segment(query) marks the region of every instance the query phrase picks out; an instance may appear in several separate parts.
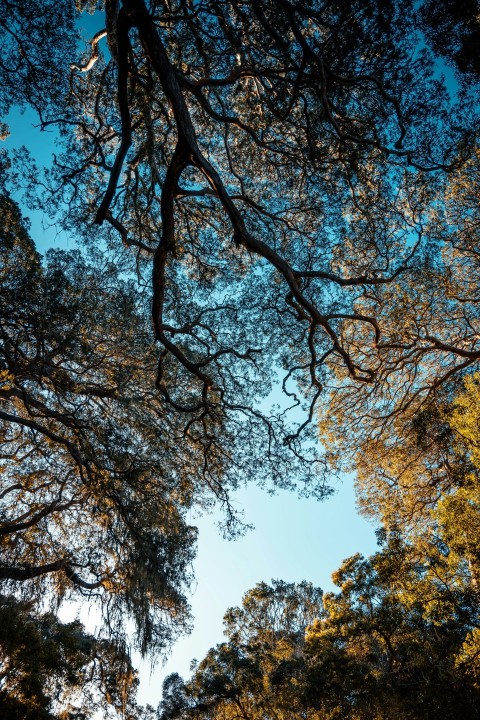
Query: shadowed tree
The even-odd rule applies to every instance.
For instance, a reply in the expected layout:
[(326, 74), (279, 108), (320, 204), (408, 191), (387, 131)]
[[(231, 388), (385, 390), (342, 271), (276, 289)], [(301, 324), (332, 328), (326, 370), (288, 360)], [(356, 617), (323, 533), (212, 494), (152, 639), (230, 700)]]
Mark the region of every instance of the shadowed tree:
[(453, 64), (460, 79), (464, 81), (471, 79), (478, 81), (480, 74), (480, 67), (477, 50), (480, 37), (480, 29), (479, 8), (477, 0), (444, 0), (440, 4), (428, 0), (422, 7), (423, 28), (428, 39), (432, 44), (436, 52)]
[(35, 610), (32, 602), (19, 601), (12, 597), (1, 595), (0, 600), (0, 708), (3, 717), (14, 720), (87, 720), (102, 713), (102, 717), (147, 718), (148, 711), (136, 705), (135, 697), (138, 681), (125, 650), (117, 647), (112, 643), (87, 634), (79, 620), (63, 624), (51, 613), (38, 614)]
[[(17, 57), (18, 92), (38, 109), (43, 129), (58, 124), (65, 146), (47, 175), (42, 202), (95, 248), (94, 260), (53, 252), (43, 267), (17, 225), (5, 261), (4, 329), (5, 384), (2, 408), (7, 451), (5, 534), (9, 555), (1, 570), (9, 581), (50, 578), (63, 587), (119, 599), (112, 616), (128, 608), (144, 629), (142, 648), (153, 642), (150, 598), (162, 598), (156, 610), (171, 618), (185, 602), (179, 591), (191, 558), (193, 533), (184, 523), (185, 509), (217, 496), (231, 512), (227, 491), (248, 478), (325, 495), (316, 451), (301, 441), (312, 437), (323, 390), (329, 391), (327, 460), (350, 452), (372, 437), (388, 437), (399, 415), (414, 414), (446, 381), (479, 363), (478, 301), (465, 284), (478, 259), (473, 243), (456, 243), (459, 218), (474, 216), (464, 178), (476, 178), (474, 92), (456, 101), (455, 89), (447, 87), (420, 33), (418, 7), (407, 0), (293, 3), (289, 0), (173, 1), (80, 2), (103, 23), (82, 60), (73, 53), (71, 4), (47, 5), (48, 17), (54, 20), (52, 40), (44, 45), (43, 5), (34, 1), (15, 5), (13, 21), (1, 20), (8, 58)], [(285, 404), (268, 414), (258, 403), (269, 395), (274, 372), (282, 372)], [(159, 355), (150, 343), (145, 308), (149, 304)], [(119, 246), (114, 269), (97, 250)], [(286, 404), (304, 409), (304, 417), (289, 425)], [(152, 286), (152, 298), (127, 279), (135, 275)], [(3, 201), (7, 236), (14, 214), (9, 199)], [(17, 100), (12, 85), (5, 92), (5, 107)], [(38, 191), (38, 172), (29, 166), (31, 188)], [(45, 487), (38, 479), (48, 470), (55, 476)], [(54, 86), (58, 67), (68, 81)], [(43, 81), (48, 90), (44, 104), (38, 90)], [(113, 557), (102, 554), (106, 538)]]
[[(469, 153), (476, 124), (474, 92), (456, 105), (420, 35), (417, 7), (409, 2), (295, 3), (279, 0), (198, 3), (127, 0), (121, 3), (83, 3), (82, 7), (102, 13), (106, 26), (96, 34), (84, 59), (72, 65), (71, 90), (56, 118), (65, 137), (67, 152), (57, 158), (44, 203), (69, 202), (65, 222), (88, 238), (93, 219), (106, 243), (114, 243), (116, 235), (137, 257), (138, 267), (153, 278), (152, 322), (161, 351), (155, 382), (166, 403), (184, 415), (184, 425), (202, 434), (207, 416), (256, 418), (268, 435), (275, 431), (270, 417), (261, 420), (252, 395), (268, 393), (269, 385), (260, 369), (282, 368), (286, 401), (304, 406), (305, 418), (282, 436), (294, 453), (301, 452), (297, 441), (313, 419), (324, 387), (342, 383), (354, 397), (358, 386), (365, 387), (371, 403), (382, 404), (385, 393), (395, 405), (403, 407), (411, 396), (421, 401), (450, 374), (480, 359), (477, 340), (466, 349), (457, 325), (436, 322), (448, 308), (438, 292), (435, 306), (417, 323), (413, 305), (425, 307), (433, 287), (441, 287), (447, 269), (439, 264), (437, 241), (426, 228), (444, 193), (444, 174), (460, 167)], [(408, 340), (395, 317), (411, 320)], [(50, 108), (42, 126), (55, 121)]]
[[(452, 187), (476, 163), (472, 138), (476, 131), (475, 92), (464, 93), (457, 104), (455, 89), (446, 85), (420, 31), (422, 10), (412, 2), (292, 3), (286, 0), (178, 2), (129, 0), (119, 3), (80, 3), (103, 23), (82, 60), (72, 58), (68, 92), (61, 99), (57, 94), (39, 109), (43, 128), (58, 124), (66, 147), (48, 174), (43, 202), (89, 242), (126, 248), (121, 261), (152, 285), (152, 323), (160, 352), (155, 385), (166, 407), (175, 410), (186, 434), (203, 444), (206, 467), (218, 425), (237, 428), (261, 443), (266, 472), (276, 483), (294, 478), (291, 470), (277, 472), (279, 457), (299, 459), (305, 480), (320, 467), (299, 442), (312, 437), (312, 423), (328, 389), (332, 402), (328, 412), (344, 433), (360, 437), (388, 431), (396, 415), (417, 408), (453, 375), (479, 362), (477, 302), (457, 297), (449, 266), (449, 243), (439, 225), (455, 230), (453, 217), (438, 217)], [(304, 416), (288, 428), (284, 406), (275, 413), (262, 412), (257, 401), (270, 393), (272, 368), (282, 373), (285, 404), (303, 408)], [(67, 42), (69, 13), (56, 28), (54, 33)], [(34, 24), (41, 9), (33, 1), (28, 21)], [(18, 49), (18, 39), (6, 29), (9, 47)], [(460, 263), (476, 262), (457, 248)], [(36, 170), (32, 189), (39, 189)]]
[(2, 437), (2, 472), (0, 518), (0, 579), (8, 588), (26, 582), (27, 593), (52, 591), (60, 597), (83, 594), (101, 601), (111, 633), (124, 627), (126, 617), (134, 616), (139, 631), (138, 644), (144, 652), (148, 645), (163, 651), (185, 624), (189, 608), (183, 593), (189, 581), (189, 566), (194, 555), (195, 529), (186, 524), (184, 514), (193, 501), (199, 458), (196, 448), (186, 441), (180, 444), (174, 419), (160, 408), (150, 381), (149, 363), (154, 362), (154, 353), (141, 309), (141, 299), (131, 282), (122, 279), (117, 269), (103, 259), (91, 265), (79, 252), (49, 251), (44, 265), (30, 240), (15, 204), (5, 195), (0, 200), (0, 242), (2, 247), (0, 305), (0, 430)]

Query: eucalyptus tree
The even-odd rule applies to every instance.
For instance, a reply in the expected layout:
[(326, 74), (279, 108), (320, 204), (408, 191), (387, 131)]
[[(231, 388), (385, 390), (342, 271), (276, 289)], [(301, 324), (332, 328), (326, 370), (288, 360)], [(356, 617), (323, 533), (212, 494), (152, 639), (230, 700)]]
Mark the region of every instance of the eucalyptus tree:
[(186, 683), (177, 675), (171, 675), (164, 682), (162, 702), (159, 707), (159, 716), (164, 720), (176, 718), (239, 717), (249, 720), (256, 718), (301, 718), (308, 710), (302, 703), (305, 669), (305, 631), (322, 613), (322, 591), (307, 582), (296, 584), (273, 580), (271, 585), (260, 583), (244, 595), (242, 607), (229, 609), (225, 616), (225, 631), (227, 641), (210, 649), (205, 658), (195, 665), (192, 679)]

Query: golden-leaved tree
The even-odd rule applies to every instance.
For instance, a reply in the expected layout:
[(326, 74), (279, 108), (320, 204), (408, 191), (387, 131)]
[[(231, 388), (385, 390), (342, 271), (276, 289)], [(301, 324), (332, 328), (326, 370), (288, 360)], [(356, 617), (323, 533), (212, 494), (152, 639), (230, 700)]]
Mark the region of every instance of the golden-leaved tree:
[(459, 596), (454, 608), (449, 590), (438, 583), (432, 603), (432, 584), (426, 580), (425, 570), (411, 547), (398, 536), (391, 535), (380, 551), (368, 559), (357, 554), (347, 559), (332, 577), (339, 591), (323, 595), (307, 583), (292, 585), (276, 581), (270, 587), (262, 583), (245, 595), (242, 608), (229, 610), (225, 617), (227, 641), (211, 649), (200, 663), (196, 664), (192, 678), (185, 683), (177, 674), (165, 680), (163, 700), (159, 708), (161, 720), (197, 720), (229, 718), (283, 720), (288, 718), (316, 720), (426, 720), (433, 717), (475, 719), (480, 705), (479, 688), (472, 673), (472, 657), (467, 658), (469, 628), (478, 624), (478, 606), (469, 605), (465, 596), (461, 609)]

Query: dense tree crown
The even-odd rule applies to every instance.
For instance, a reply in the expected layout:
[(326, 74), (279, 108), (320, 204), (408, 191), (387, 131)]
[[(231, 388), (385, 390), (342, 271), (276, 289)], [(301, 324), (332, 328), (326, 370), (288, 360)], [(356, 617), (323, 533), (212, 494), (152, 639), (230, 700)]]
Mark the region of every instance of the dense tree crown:
[[(97, 34), (85, 62), (72, 65), (71, 89), (64, 108), (46, 107), (43, 124), (58, 122), (66, 135), (67, 153), (57, 160), (44, 201), (54, 204), (59, 195), (68, 205), (68, 219), (87, 235), (85, 220), (101, 225), (109, 242), (117, 237), (136, 252), (141, 267), (153, 272), (152, 318), (156, 338), (162, 348), (156, 383), (166, 402), (185, 414), (185, 424), (201, 434), (208, 418), (251, 417), (251, 394), (269, 391), (260, 368), (284, 367), (285, 392), (295, 403), (298, 384), (306, 390), (307, 419), (312, 419), (325, 386), (340, 384), (353, 403), (365, 402), (382, 416), (421, 400), (453, 373), (479, 361), (475, 308), (457, 298), (437, 238), (441, 232), (447, 244), (455, 228), (452, 212), (436, 217), (462, 175), (476, 125), (473, 91), (456, 104), (421, 36), (422, 17), (409, 2), (312, 3), (264, 2), (145, 3), (134, 0), (105, 6), (105, 29)], [(463, 245), (455, 248), (461, 264), (476, 262)], [(287, 432), (286, 441), (298, 453), (296, 432)]]
[(430, 718), (477, 718), (480, 710), (480, 517), (479, 488), (480, 378), (478, 372), (466, 378), (464, 387), (449, 404), (429, 408), (416, 417), (407, 435), (398, 438), (394, 449), (379, 456), (384, 464), (369, 464), (369, 475), (362, 476), (359, 497), (365, 511), (383, 524), (378, 533), (381, 550), (368, 559), (358, 554), (347, 559), (332, 577), (340, 591), (324, 594), (305, 584), (295, 586), (275, 581), (271, 587), (261, 584), (245, 595), (242, 608), (231, 609), (225, 616), (226, 643), (213, 648), (195, 668), (192, 679), (186, 683), (176, 674), (166, 679), (160, 712), (162, 720), (238, 717), (248, 720), (260, 718), (292, 718), (372, 720), (426, 720)]
[(33, 611), (32, 603), (16, 601), (13, 597), (0, 596), (0, 640), (1, 664), (0, 711), (3, 717), (13, 720), (80, 720), (93, 717), (97, 713), (112, 717), (111, 712), (115, 712), (130, 720), (148, 717), (145, 710), (136, 706), (134, 695), (138, 681), (127, 654), (111, 642), (101, 641), (86, 633), (80, 622), (62, 623), (51, 613), (38, 615)]
[[(310, 718), (314, 720), (350, 719), (355, 720), (425, 720), (429, 718), (477, 718), (480, 705), (480, 677), (478, 661), (478, 589), (459, 584), (454, 577), (458, 572), (445, 557), (447, 546), (443, 538), (442, 558), (427, 557), (419, 547), (406, 543), (396, 534), (391, 534), (381, 551), (366, 560), (360, 554), (347, 559), (332, 578), (340, 591), (324, 595), (305, 583), (297, 586), (276, 582), (271, 587), (260, 585), (245, 595), (243, 608), (231, 609), (225, 617), (227, 641), (211, 650), (195, 668), (192, 679), (186, 683), (177, 675), (169, 676), (164, 684), (164, 698), (159, 709), (162, 720), (193, 720), (241, 717), (245, 720), (264, 718)], [(444, 571), (450, 563), (450, 573)], [(255, 609), (252, 623), (252, 604)]]
[[(356, 472), (360, 508), (381, 525), (382, 549), (371, 558), (351, 557), (337, 573), (339, 593), (326, 596), (308, 584), (259, 586), (227, 618), (228, 643), (210, 652), (187, 685), (173, 677), (168, 683), (163, 717), (204, 717), (432, 718), (475, 717), (478, 711), (479, 383), (479, 282), (478, 9), (475, 2), (389, 0), (105, 0), (0, 0), (0, 121), (13, 108), (34, 107), (41, 129), (55, 131), (59, 149), (48, 168), (38, 168), (26, 149), (0, 156), (0, 429), (2, 448), (0, 499), (0, 579), (13, 635), (1, 639), (0, 699), (16, 713), (88, 717), (104, 696), (104, 712), (137, 712), (126, 644), (127, 624), (135, 623), (135, 645), (143, 652), (165, 652), (189, 623), (187, 594), (197, 531), (187, 521), (191, 509), (223, 504), (227, 532), (241, 530), (230, 493), (249, 480), (322, 498), (329, 494), (328, 474), (348, 467)], [(16, 199), (46, 213), (78, 240), (80, 250), (37, 253)], [(67, 628), (33, 602), (85, 598), (100, 605), (103, 637), (97, 646), (78, 624)], [(35, 684), (16, 629), (22, 617), (42, 647), (52, 633), (59, 641)], [(88, 672), (97, 690), (69, 710), (65, 704)], [(77, 21), (89, 13), (92, 32), (86, 44), (77, 35)], [(117, 685), (107, 692), (101, 667), (109, 667)], [(52, 698), (63, 682), (67, 694), (57, 706)], [(269, 408), (274, 385), (283, 389), (277, 404)], [(32, 688), (33, 705), (24, 705), (25, 687)]]
[(177, 432), (159, 407), (149, 381), (148, 357), (153, 351), (139, 308), (138, 295), (132, 284), (121, 280), (117, 269), (99, 260), (91, 265), (78, 253), (50, 251), (43, 266), (10, 199), (1, 199), (2, 290), (0, 295), (2, 346), (2, 410), (2, 499), (1, 522), (2, 561), (0, 577), (8, 584), (31, 580), (42, 589), (51, 577), (60, 596), (74, 592), (96, 595), (104, 602), (113, 628), (125, 611), (134, 614), (141, 632), (140, 646), (167, 644), (180, 627), (188, 607), (182, 593), (196, 532), (185, 524), (184, 511), (191, 503), (192, 488), (190, 481), (198, 460), (187, 446), (178, 451), (174, 444), (166, 443), (167, 436)]

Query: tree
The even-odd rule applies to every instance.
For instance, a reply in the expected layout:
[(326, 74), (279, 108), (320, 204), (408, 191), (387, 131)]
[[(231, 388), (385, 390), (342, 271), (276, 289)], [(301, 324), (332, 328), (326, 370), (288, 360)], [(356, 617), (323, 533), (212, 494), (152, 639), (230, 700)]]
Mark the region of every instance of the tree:
[[(377, 476), (381, 467), (386, 484), (393, 475), (416, 485), (419, 491), (417, 499), (421, 503), (428, 484), (433, 494), (446, 488), (433, 480), (432, 471), (438, 477), (440, 452), (446, 461), (453, 450), (448, 438), (448, 408), (461, 388), (463, 379), (478, 368), (478, 342), (479, 320), (478, 285), (479, 276), (478, 237), (479, 219), (477, 197), (479, 186), (480, 153), (477, 147), (468, 161), (451, 173), (438, 189), (435, 207), (430, 208), (422, 230), (428, 250), (413, 271), (361, 301), (362, 312), (376, 315), (377, 321), (388, 329), (389, 342), (379, 343), (373, 354), (378, 371), (376, 383), (356, 387), (340, 369), (330, 388), (330, 397), (320, 410), (320, 429), (324, 442), (331, 443), (337, 463), (355, 467), (363, 478)], [(366, 347), (361, 335), (352, 335), (351, 342), (363, 351)], [(431, 463), (424, 452), (430, 440), (436, 459)], [(427, 461), (428, 467), (418, 468), (417, 455), (421, 464)], [(448, 475), (448, 461), (442, 476)]]
[(480, 32), (478, 6), (474, 0), (462, 0), (458, 2), (447, 0), (441, 3), (435, 3), (430, 0), (422, 6), (422, 18), (425, 32), (434, 49), (447, 60), (453, 64), (462, 81), (472, 79), (477, 80), (480, 76), (480, 67), (476, 50)]
[(335, 584), (341, 588), (339, 593), (325, 595), (326, 618), (315, 623), (307, 632), (306, 652), (309, 659), (308, 680), (310, 702), (328, 717), (391, 719), (440, 717), (444, 718), (475, 717), (478, 712), (480, 698), (467, 669), (458, 662), (463, 642), (472, 626), (478, 622), (478, 607), (470, 614), (458, 604), (453, 612), (449, 592), (425, 578), (426, 566), (419, 563), (411, 548), (398, 536), (391, 536), (381, 551), (366, 559), (359, 555), (348, 558), (333, 576)]
[[(10, 445), (5, 520), (12, 559), (1, 570), (11, 581), (50, 577), (64, 586), (117, 598), (114, 615), (129, 607), (144, 628), (142, 648), (154, 641), (147, 597), (164, 598), (166, 617), (185, 605), (178, 590), (191, 557), (192, 531), (184, 525), (184, 512), (194, 501), (207, 502), (211, 492), (228, 506), (228, 489), (250, 477), (325, 495), (317, 454), (302, 439), (311, 439), (322, 392), (330, 390), (329, 429), (340, 438), (364, 440), (391, 429), (397, 415), (417, 411), (438, 388), (479, 361), (477, 301), (457, 292), (466, 276), (452, 278), (447, 259), (455, 256), (456, 268), (477, 266), (473, 247), (454, 246), (455, 216), (437, 212), (457, 183), (459, 190), (451, 196), (461, 215), (471, 197), (460, 191), (463, 177), (476, 174), (474, 94), (463, 94), (460, 104), (438, 74), (434, 55), (422, 44), (417, 3), (367, 1), (298, 3), (282, 0), (176, 2), (125, 0), (121, 3), (80, 2), (81, 10), (98, 10), (106, 21), (81, 62), (72, 54), (73, 30), (69, 3), (47, 5), (59, 42), (48, 58), (42, 2), (16, 3), (13, 21), (2, 20), (9, 58), (18, 53), (18, 92), (37, 107), (43, 128), (57, 124), (65, 144), (46, 180), (42, 203), (63, 214), (63, 222), (78, 231), (90, 247), (112, 248), (122, 238), (115, 271), (96, 249), (94, 263), (52, 253), (46, 271), (23, 251), (9, 257), (4, 312), (15, 319), (5, 330), (6, 363), (4, 429)], [(258, 406), (271, 390), (272, 369), (282, 371), (286, 402), (305, 409), (305, 418), (289, 425), (285, 406), (268, 413)], [(22, 495), (50, 463), (51, 444), (56, 465), (71, 474), (45, 489), (35, 484), (38, 506)], [(152, 321), (161, 359), (148, 341), (147, 296), (127, 281), (138, 274), (141, 283), (152, 278)], [(81, 537), (86, 496), (95, 517), (90, 544)], [(30, 307), (20, 306), (15, 284), (29, 278)], [(38, 191), (38, 172), (27, 163), (28, 190)], [(112, 561), (99, 551), (106, 535), (114, 550)], [(66, 62), (72, 67), (67, 81), (54, 85)], [(5, 91), (5, 108), (16, 99), (13, 83)], [(124, 326), (113, 309), (125, 303)], [(76, 278), (86, 276), (89, 299)], [(59, 342), (59, 328), (66, 329), (67, 343)], [(164, 567), (176, 580), (166, 586)], [(37, 321), (48, 299), (45, 323)], [(20, 471), (14, 459), (28, 455)], [(149, 509), (145, 527), (140, 507)], [(156, 375), (155, 391), (146, 377)], [(40, 80), (48, 87), (43, 102)], [(125, 547), (124, 532), (134, 541)]]
[[(0, 30), (2, 37), (2, 45), (0, 51), (0, 115), (3, 119), (12, 107), (24, 108), (27, 104), (43, 115), (48, 114), (48, 108), (58, 107), (68, 88), (68, 58), (75, 54), (77, 39), (75, 29), (76, 14), (74, 4), (66, 0), (55, 1), (51, 0), (34, 1), (28, 0), (4, 0), (0, 5)], [(53, 42), (51, 35), (53, 29), (59, 29)]]
[[(206, 416), (259, 418), (252, 395), (270, 390), (263, 369), (283, 368), (286, 397), (300, 406), (299, 385), (305, 395), (306, 423), (284, 433), (285, 442), (298, 454), (298, 438), (314, 418), (324, 386), (340, 383), (350, 389), (360, 387), (379, 405), (386, 387), (404, 405), (404, 394), (425, 397), (450, 374), (480, 358), (477, 340), (466, 351), (454, 327), (439, 332), (436, 321), (446, 304), (440, 302), (407, 339), (394, 318), (400, 316), (412, 287), (424, 308), (432, 288), (437, 286), (431, 267), (444, 279), (432, 238), (424, 229), (443, 192), (443, 174), (461, 166), (469, 153), (476, 122), (472, 94), (456, 107), (444, 82), (436, 76), (435, 59), (422, 44), (416, 5), (408, 2), (292, 3), (286, 1), (174, 3), (129, 0), (105, 6), (105, 27), (92, 40), (90, 53), (74, 66), (70, 94), (57, 118), (68, 147), (51, 174), (49, 204), (68, 198), (68, 223), (88, 236), (93, 217), (110, 244), (117, 234), (137, 255), (142, 270), (153, 274), (152, 320), (161, 351), (156, 384), (166, 403), (185, 414), (185, 424), (201, 433)], [(416, 368), (423, 368), (427, 357), (435, 372), (420, 370), (423, 386), (416, 388)], [(264, 417), (264, 431), (272, 433), (272, 418)], [(109, 48), (103, 57), (100, 49), (105, 35)], [(103, 8), (86, 1), (83, 8)]]
[(457, 652), (457, 663), (478, 683), (479, 676), (478, 655), (480, 634), (478, 630), (479, 580), (480, 509), (478, 501), (479, 477), (479, 392), (478, 373), (466, 375), (463, 388), (458, 388), (458, 380), (436, 395), (435, 401), (409, 416), (397, 418), (393, 438), (374, 437), (362, 445), (359, 455), (357, 488), (360, 508), (365, 515), (382, 524), (381, 535), (385, 538), (392, 536), (402, 538), (402, 544), (408, 546), (411, 566), (421, 568), (421, 573), (411, 581), (401, 578), (411, 600), (422, 605), (428, 604), (428, 610), (437, 623), (458, 621), (464, 625), (464, 640)]
[(198, 454), (192, 445), (175, 446), (176, 431), (174, 419), (161, 409), (152, 389), (148, 369), (153, 350), (141, 311), (141, 298), (131, 282), (122, 280), (119, 271), (103, 259), (92, 265), (78, 252), (49, 251), (44, 266), (27, 233), (16, 204), (4, 195), (0, 203), (0, 241), (2, 246), (0, 310), (1, 334), (1, 366), (2, 500), (0, 520), (1, 548), (0, 578), (6, 588), (28, 581), (28, 593), (54, 591), (59, 597), (84, 595), (101, 600), (112, 633), (124, 626), (126, 616), (134, 616), (139, 631), (138, 644), (144, 652), (149, 645), (162, 651), (185, 625), (189, 613), (184, 591), (189, 579), (188, 568), (194, 554), (195, 530), (185, 523), (185, 510), (192, 505)]
[[(139, 648), (166, 650), (177, 633), (185, 629), (189, 610), (184, 594), (190, 580), (189, 567), (194, 555), (196, 531), (185, 522), (186, 511), (194, 506), (203, 508), (218, 500), (226, 505), (227, 519), (234, 533), (236, 518), (230, 506), (228, 491), (250, 477), (264, 447), (255, 435), (255, 424), (227, 424), (222, 417), (211, 414), (203, 420), (204, 434), (185, 428), (177, 409), (163, 403), (153, 384), (155, 357), (142, 291), (102, 254), (94, 254), (90, 262), (78, 252), (48, 251), (44, 265), (36, 252), (15, 204), (7, 195), (0, 198), (0, 240), (2, 251), (0, 304), (1, 350), (0, 420), (2, 436), (1, 547), (0, 578), (9, 587), (28, 581), (29, 592), (50, 590), (60, 597), (72, 594), (98, 598), (102, 602), (111, 633), (125, 624), (125, 616), (133, 616), (137, 624)], [(295, 475), (282, 447), (269, 437), (269, 453), (284, 486), (294, 485)]]
[[(262, 584), (245, 595), (243, 607), (230, 610), (226, 616), (227, 642), (212, 649), (195, 668), (193, 678), (185, 684), (176, 675), (166, 679), (160, 713), (161, 720), (241, 717), (245, 720), (291, 718), (369, 720), (426, 720), (433, 717), (452, 718), (476, 718), (480, 704), (480, 697), (471, 672), (473, 655), (466, 661), (463, 644), (478, 621), (478, 608), (458, 603), (453, 611), (449, 592), (438, 585), (435, 592), (411, 549), (398, 535), (390, 535), (382, 550), (368, 559), (356, 555), (346, 560), (333, 576), (339, 592), (326, 594), (320, 604), (321, 592), (316, 589), (316, 606), (310, 604), (311, 591), (306, 583), (296, 586), (276, 582), (269, 588)], [(316, 612), (317, 616), (306, 627), (288, 610), (293, 606), (304, 608), (304, 595), (308, 597), (306, 618)], [(264, 602), (266, 597), (276, 597), (273, 628), (271, 621), (272, 604)], [(231, 616), (236, 618), (235, 632), (231, 631)], [(251, 605), (255, 604), (254, 623), (251, 619)], [(288, 593), (277, 595), (282, 586)]]
[(0, 603), (0, 711), (12, 720), (85, 720), (102, 711), (107, 718), (112, 710), (116, 717), (133, 718), (147, 717), (146, 711), (136, 705), (135, 694), (138, 681), (127, 654), (112, 643), (87, 634), (79, 620), (63, 624), (51, 613), (39, 614), (33, 607), (33, 602), (19, 601), (12, 596), (1, 595)]
[(322, 591), (306, 582), (297, 585), (274, 580), (270, 586), (262, 582), (245, 594), (241, 608), (232, 608), (225, 614), (225, 631), (228, 641), (209, 651), (206, 657), (196, 666), (192, 680), (186, 684), (176, 674), (165, 679), (162, 704), (158, 707), (162, 720), (187, 717), (200, 718), (241, 717), (245, 720), (260, 718), (303, 717), (304, 709), (299, 694), (304, 672), (304, 641), (306, 628), (322, 611)]
[(364, 444), (358, 466), (357, 490), (360, 509), (364, 514), (383, 526), (386, 532), (398, 532), (414, 546), (421, 557), (435, 559), (435, 573), (443, 578), (444, 585), (468, 587), (476, 592), (479, 569), (478, 547), (480, 539), (478, 496), (479, 479), (478, 444), (478, 373), (465, 376), (465, 387), (459, 392), (437, 396), (436, 401), (407, 419), (401, 418), (396, 427), (396, 434), (387, 440), (377, 437)]

